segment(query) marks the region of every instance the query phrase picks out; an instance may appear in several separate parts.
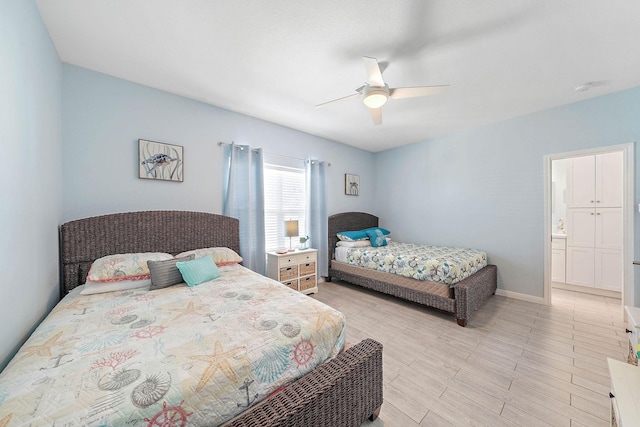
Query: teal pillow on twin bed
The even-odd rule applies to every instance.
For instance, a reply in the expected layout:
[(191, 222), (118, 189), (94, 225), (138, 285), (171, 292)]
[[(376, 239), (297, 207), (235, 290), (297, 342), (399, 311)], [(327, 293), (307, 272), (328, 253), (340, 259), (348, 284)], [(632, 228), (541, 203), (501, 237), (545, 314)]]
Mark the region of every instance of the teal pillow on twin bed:
[(379, 227), (370, 227), (372, 228), (363, 229), (362, 231), (366, 233), (369, 231), (379, 231), (384, 235), (389, 235), (390, 233), (390, 231), (386, 229)]
[(356, 231), (347, 231), (339, 232), (336, 234), (339, 240), (346, 241), (352, 241), (365, 240), (370, 238), (367, 232), (372, 231), (378, 230), (384, 235), (390, 234), (390, 231), (383, 228), (377, 227), (373, 227), (365, 229)]
[(382, 230), (378, 228), (372, 228), (365, 231), (371, 243), (371, 247), (377, 247), (386, 246), (387, 244), (386, 238)]
[(176, 266), (179, 270), (184, 280), (188, 286), (195, 286), (200, 284), (220, 277), (220, 271), (211, 257), (207, 256), (203, 256), (203, 257), (195, 259), (191, 261), (177, 262)]
[(351, 241), (366, 240), (368, 237), (364, 231), (343, 231), (345, 232), (340, 232), (336, 234), (339, 240), (346, 241)]

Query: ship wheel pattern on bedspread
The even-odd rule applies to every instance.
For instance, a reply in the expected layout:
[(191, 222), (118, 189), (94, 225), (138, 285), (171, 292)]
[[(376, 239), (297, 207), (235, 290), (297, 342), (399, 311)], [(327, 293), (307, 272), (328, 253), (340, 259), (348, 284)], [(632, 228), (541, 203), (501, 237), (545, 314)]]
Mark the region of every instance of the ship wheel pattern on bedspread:
[(145, 422), (147, 422), (147, 427), (159, 426), (164, 427), (182, 427), (186, 426), (188, 417), (194, 413), (189, 413), (181, 406), (185, 401), (181, 401), (179, 405), (175, 406), (167, 406), (167, 402), (163, 401), (163, 407), (152, 419), (145, 418)]

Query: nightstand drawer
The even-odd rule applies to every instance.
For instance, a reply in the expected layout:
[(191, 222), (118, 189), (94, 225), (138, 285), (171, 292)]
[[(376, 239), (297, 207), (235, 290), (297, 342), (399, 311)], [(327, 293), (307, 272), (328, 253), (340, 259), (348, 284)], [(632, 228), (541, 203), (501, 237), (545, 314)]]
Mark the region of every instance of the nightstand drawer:
[(281, 266), (296, 265), (302, 262), (303, 260), (296, 254), (290, 254), (292, 255), (282, 256), (278, 258), (278, 265)]
[(316, 263), (315, 262), (312, 262), (308, 263), (299, 265), (299, 270), (300, 276), (310, 275), (311, 274), (315, 274)]
[(286, 267), (281, 267), (279, 270), (279, 280), (282, 281), (287, 281), (298, 277), (298, 265), (293, 265), (291, 266)]
[(288, 282), (283, 282), (284, 285), (294, 290), (298, 291), (298, 280), (296, 279), (297, 280), (286, 281)]
[(311, 276), (305, 277), (300, 279), (300, 291), (302, 291), (316, 287), (316, 276), (314, 275), (315, 276)]

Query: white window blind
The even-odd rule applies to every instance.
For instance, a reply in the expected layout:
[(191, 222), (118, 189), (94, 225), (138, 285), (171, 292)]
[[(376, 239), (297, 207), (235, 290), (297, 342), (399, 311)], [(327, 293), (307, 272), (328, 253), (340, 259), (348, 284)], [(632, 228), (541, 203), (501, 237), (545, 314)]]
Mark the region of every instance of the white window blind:
[[(264, 164), (265, 223), (265, 248), (267, 252), (279, 249), (289, 249), (289, 238), (285, 236), (285, 220), (298, 220), (299, 235), (303, 237), (306, 233), (305, 212), (306, 195), (305, 188), (305, 170), (301, 169), (268, 164)], [(293, 248), (299, 245), (299, 237), (292, 237), (291, 242)]]

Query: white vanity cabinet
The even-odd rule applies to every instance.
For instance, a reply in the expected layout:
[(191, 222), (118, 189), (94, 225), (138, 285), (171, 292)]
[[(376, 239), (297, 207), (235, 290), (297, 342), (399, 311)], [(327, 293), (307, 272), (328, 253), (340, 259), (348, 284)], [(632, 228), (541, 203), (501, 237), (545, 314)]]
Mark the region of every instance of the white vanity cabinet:
[(566, 279), (566, 236), (553, 234), (552, 237), (552, 246), (551, 250), (552, 254), (551, 259), (551, 280), (554, 282), (565, 283)]
[(612, 291), (622, 291), (622, 245), (623, 241), (622, 230), (622, 221), (623, 155), (621, 151), (610, 153), (570, 158), (567, 164), (567, 206), (566, 283)]

